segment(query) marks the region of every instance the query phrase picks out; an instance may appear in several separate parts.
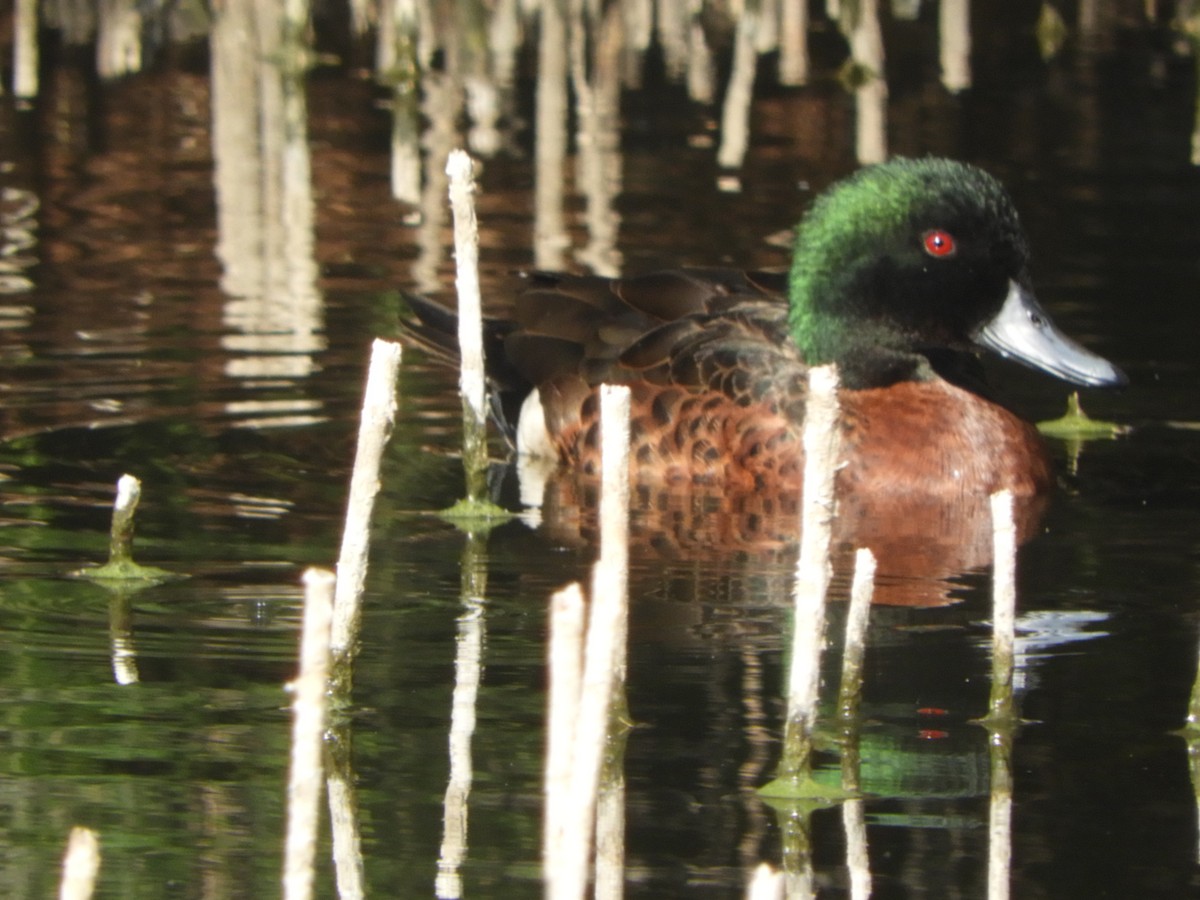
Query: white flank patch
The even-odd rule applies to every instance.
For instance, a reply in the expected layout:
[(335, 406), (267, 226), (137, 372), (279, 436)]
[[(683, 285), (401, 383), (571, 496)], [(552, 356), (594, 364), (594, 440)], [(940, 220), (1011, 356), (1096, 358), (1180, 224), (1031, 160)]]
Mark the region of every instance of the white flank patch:
[(523, 402), (519, 416), (517, 430), (518, 474), (521, 502), (528, 507), (541, 507), (546, 483), (558, 463), (557, 450), (551, 439), (546, 423), (539, 391), (534, 389)]

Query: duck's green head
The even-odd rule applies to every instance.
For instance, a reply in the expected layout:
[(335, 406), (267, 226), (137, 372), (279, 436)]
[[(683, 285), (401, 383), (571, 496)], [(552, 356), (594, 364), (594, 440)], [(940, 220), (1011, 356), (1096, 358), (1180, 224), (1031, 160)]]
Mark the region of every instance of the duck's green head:
[(931, 354), (983, 346), (1079, 384), (1123, 384), (1124, 376), (1110, 364), (1060, 335), (1035, 300), (1029, 285), (1027, 243), (1011, 198), (997, 180), (975, 167), (943, 159), (898, 159), (862, 170), (820, 195), (799, 225), (790, 281), (790, 332), (809, 363), (837, 362), (847, 387), (867, 387), (929, 376)]

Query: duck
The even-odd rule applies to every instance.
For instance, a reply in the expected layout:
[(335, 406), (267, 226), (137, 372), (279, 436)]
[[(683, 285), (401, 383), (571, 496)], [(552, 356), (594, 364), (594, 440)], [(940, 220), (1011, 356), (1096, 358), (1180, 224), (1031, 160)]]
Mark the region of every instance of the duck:
[[(497, 418), (522, 459), (541, 459), (579, 478), (595, 478), (599, 471), (598, 386), (621, 383), (631, 388), (631, 473), (636, 484), (675, 489), (691, 487), (722, 495), (793, 496), (802, 486), (802, 434), (809, 368), (834, 363), (839, 373), (841, 453), (837, 475), (838, 494), (872, 498), (874, 508), (903, 509), (905, 501), (939, 504), (1010, 489), (1018, 498), (1042, 496), (1055, 481), (1049, 453), (1036, 428), (993, 397), (978, 356), (986, 350), (1081, 387), (1115, 387), (1128, 383), (1120, 368), (1066, 336), (1039, 304), (1031, 284), (1029, 243), (1010, 195), (996, 178), (974, 165), (942, 158), (898, 158), (859, 170), (818, 195), (797, 225), (791, 265), (785, 272), (689, 267), (618, 277), (537, 271), (525, 274), (509, 315), (485, 321), (486, 352)], [(407, 328), (421, 345), (452, 354), (454, 314), (427, 297), (407, 296), (416, 318)]]

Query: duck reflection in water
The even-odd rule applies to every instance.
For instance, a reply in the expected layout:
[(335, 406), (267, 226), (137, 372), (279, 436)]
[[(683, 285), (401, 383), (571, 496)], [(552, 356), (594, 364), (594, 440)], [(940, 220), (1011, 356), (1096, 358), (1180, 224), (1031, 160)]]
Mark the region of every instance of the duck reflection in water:
[[(627, 384), (632, 391), (633, 536), (657, 552), (773, 553), (796, 540), (803, 461), (801, 438), (809, 366), (836, 362), (840, 375), (842, 451), (836, 483), (835, 539), (843, 550), (869, 546), (879, 559), (880, 602), (945, 603), (945, 579), (991, 561), (989, 494), (1007, 488), (1015, 494), (1019, 537), (1028, 538), (1035, 529), (1054, 478), (1046, 447), (1035, 428), (991, 398), (976, 355), (981, 347), (1081, 386), (1117, 386), (1127, 382), (1121, 370), (1062, 335), (1036, 301), (1028, 273), (1029, 248), (1011, 198), (997, 180), (975, 167), (943, 159), (897, 160), (859, 171), (819, 196), (798, 226), (792, 266), (787, 274), (692, 268), (621, 278), (537, 272), (526, 276), (510, 316), (486, 322), (489, 375), (501, 408), (520, 411), (510, 432), (521, 463), (525, 497), (542, 505), (544, 526), (559, 539), (587, 538), (599, 467), (598, 385)], [(454, 315), (426, 298), (409, 297), (416, 317), (406, 328), (417, 343), (446, 356), (454, 354)]]

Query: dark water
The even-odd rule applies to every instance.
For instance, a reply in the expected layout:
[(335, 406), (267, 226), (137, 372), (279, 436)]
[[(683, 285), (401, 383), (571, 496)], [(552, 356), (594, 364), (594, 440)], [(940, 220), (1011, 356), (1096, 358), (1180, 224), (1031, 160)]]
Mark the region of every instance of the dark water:
[[(389, 116), (362, 70), (371, 52), (362, 44), (309, 76), (308, 97), (317, 292), (284, 310), (238, 305), (215, 174), (206, 42), (164, 46), (148, 72), (101, 84), (88, 54), (47, 33), (39, 99), (0, 107), (0, 401), (0, 895), (49, 897), (69, 827), (85, 823), (102, 835), (101, 897), (257, 897), (277, 895), (289, 722), (284, 684), (295, 671), (300, 571), (335, 560), (368, 342), (397, 333), (400, 288), (452, 287), (448, 229), (428, 206), (423, 218), (389, 197)], [(1089, 413), (1136, 427), (1125, 439), (1054, 448), (1061, 486), (1036, 538), (1020, 552), (1020, 712), (1028, 722), (1014, 740), (1013, 897), (1185, 897), (1200, 889), (1196, 806), (1182, 727), (1196, 666), (1200, 499), (1200, 394), (1197, 379), (1200, 175), (1188, 164), (1195, 68), (1166, 29), (1143, 24), (1140, 3), (1098, 3), (1099, 25), (1044, 63), (1032, 39), (1033, 4), (985, 4), (976, 9), (973, 89), (952, 97), (938, 85), (935, 16), (888, 24), (891, 151), (953, 155), (993, 170), (1011, 186), (1033, 240), (1039, 294), (1062, 326), (1129, 372), (1128, 390), (1083, 397)], [(547, 595), (587, 571), (594, 551), (575, 533), (508, 523), (486, 540), (486, 604), (474, 609), (460, 601), (464, 537), (431, 514), (461, 495), (455, 377), (412, 351), (405, 355), (400, 418), (388, 454), (373, 551), (350, 738), (368, 891), (376, 897), (431, 896), (441, 851), (456, 649), (474, 625), (484, 634), (462, 895), (537, 897)], [(626, 892), (634, 897), (737, 897), (759, 860), (781, 863), (781, 825), (754, 791), (772, 776), (779, 752), (790, 554), (708, 544), (632, 548)], [(863, 750), (873, 897), (974, 897), (986, 895), (988, 790), (987, 733), (971, 721), (986, 710), (989, 686), (987, 570), (973, 570), (929, 590), (947, 603), (931, 608), (880, 606), (873, 610), (864, 703)], [(621, 100), (614, 259), (628, 272), (679, 262), (783, 266), (787, 255), (767, 238), (792, 224), (815, 190), (854, 167), (853, 100), (833, 80), (843, 46), (827, 23), (817, 20), (811, 85), (784, 89), (763, 57), (740, 192), (719, 191), (714, 142), (720, 107), (692, 102), (654, 49)], [(534, 265), (534, 82), (519, 80), (501, 122), (502, 149), (483, 165), (480, 200), (484, 294), (499, 304), (509, 268)], [(143, 479), (139, 558), (189, 577), (119, 594), (67, 574), (104, 556), (113, 482), (126, 471)], [(820, 896), (847, 895), (842, 819), (836, 809), (815, 812), (809, 824)], [(997, 364), (1007, 400), (1034, 420), (1059, 414), (1067, 392), (1060, 384)], [(565, 175), (566, 266), (589, 239), (579, 177)], [(344, 51), (333, 15), (317, 32), (323, 46)], [(321, 851), (320, 891), (332, 896), (332, 869)], [(717, 46), (720, 80), (730, 56)]]

